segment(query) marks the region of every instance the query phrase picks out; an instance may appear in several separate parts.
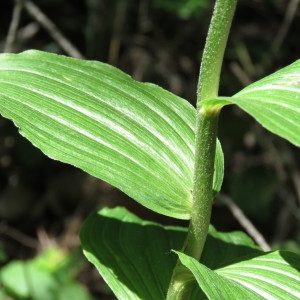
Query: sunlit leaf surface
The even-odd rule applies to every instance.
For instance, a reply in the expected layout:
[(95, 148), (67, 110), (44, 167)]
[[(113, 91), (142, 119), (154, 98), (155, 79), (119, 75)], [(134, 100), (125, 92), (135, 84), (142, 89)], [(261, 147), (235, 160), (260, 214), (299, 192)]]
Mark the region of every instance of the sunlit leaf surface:
[(201, 264), (194, 259), (182, 253), (178, 253), (180, 260), (191, 272), (208, 299), (254, 299), (260, 300), (264, 299), (273, 300), (296, 300), (300, 298), (300, 256), (291, 252), (282, 251), (273, 252), (246, 257), (240, 261), (212, 271), (212, 270)]
[[(23, 135), (50, 157), (76, 166), (93, 175), (114, 185), (145, 206), (157, 212), (170, 216), (185, 219), (190, 218), (193, 185), (195, 110), (188, 102), (152, 84), (139, 83), (116, 68), (99, 62), (78, 60), (38, 51), (28, 51), (21, 54), (0, 54), (0, 112), (3, 116), (13, 120)], [(223, 158), (221, 149), (218, 143), (215, 168), (214, 191), (219, 191), (223, 177)]]
[[(119, 299), (149, 299), (164, 300), (176, 261), (176, 255), (171, 251), (181, 249), (188, 229), (181, 227), (162, 226), (156, 223), (142, 220), (122, 207), (111, 209), (105, 208), (89, 217), (85, 222), (80, 233), (81, 242), (85, 255), (96, 267), (101, 275)], [(251, 239), (241, 232), (225, 233), (218, 232), (211, 225), (201, 260), (200, 261), (211, 268), (215, 268), (230, 264), (233, 259), (260, 252), (258, 248)], [(201, 292), (196, 283), (191, 299), (198, 300)]]
[(223, 106), (229, 104), (235, 104), (251, 115), (266, 128), (272, 132), (288, 140), (295, 145), (300, 146), (300, 63), (300, 59), (294, 63), (256, 82), (243, 89), (232, 97), (220, 97), (220, 98), (203, 101), (203, 105), (214, 106)]
[(247, 87), (237, 94), (232, 97), (232, 101), (238, 105), (244, 110), (249, 113), (265, 127), (271, 131), (285, 138), (294, 144), (300, 147), (300, 63), (300, 59), (298, 61), (279, 71)]
[(95, 266), (101, 275), (108, 284), (118, 299), (123, 299), (134, 300), (155, 299), (160, 300), (165, 299), (165, 297), (174, 266), (176, 262), (176, 256), (170, 249), (181, 249), (186, 232), (184, 228), (170, 227), (164, 227), (156, 223), (144, 221), (130, 213), (123, 208), (119, 207), (114, 209), (105, 208), (96, 214), (94, 214), (86, 220), (81, 230), (80, 235), (81, 243), (86, 256)]

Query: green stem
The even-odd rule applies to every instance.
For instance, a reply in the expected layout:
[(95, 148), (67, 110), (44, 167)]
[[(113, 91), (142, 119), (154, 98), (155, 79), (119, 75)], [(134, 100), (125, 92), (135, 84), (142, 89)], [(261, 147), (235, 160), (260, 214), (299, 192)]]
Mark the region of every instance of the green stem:
[[(200, 259), (207, 236), (210, 221), (213, 198), (213, 194), (212, 189), (213, 185), (214, 165), (218, 122), (219, 108), (215, 107), (208, 108), (202, 107), (201, 102), (203, 100), (216, 98), (218, 94), (220, 74), (225, 49), (230, 28), (236, 5), (236, 0), (217, 0), (215, 6), (204, 50), (200, 72), (197, 93), (196, 141), (194, 175), (193, 206), (191, 214), (191, 218), (186, 241), (183, 250), (184, 253), (198, 260)], [(190, 278), (190, 271), (183, 266), (179, 260), (174, 269), (167, 296), (167, 300), (180, 299), (188, 299)]]
[(195, 258), (195, 259), (199, 260), (204, 246), (210, 222), (212, 204), (213, 200), (213, 193), (212, 189), (213, 181), (217, 131), (218, 123), (219, 110), (215, 111), (207, 111), (204, 109), (200, 109), (197, 113), (196, 140), (198, 140), (201, 147), (197, 147), (195, 155), (198, 158), (202, 158), (196, 160), (195, 167), (194, 181), (193, 200), (193, 210), (192, 210), (188, 233), (184, 249), (183, 248), (184, 253)]
[(237, 0), (217, 0), (215, 6), (213, 15), (209, 29), (203, 54), (199, 77), (197, 93), (197, 107), (199, 107), (201, 100), (210, 99), (214, 98), (218, 96), (219, 83), (222, 64), (223, 59), (228, 37), (236, 5)]

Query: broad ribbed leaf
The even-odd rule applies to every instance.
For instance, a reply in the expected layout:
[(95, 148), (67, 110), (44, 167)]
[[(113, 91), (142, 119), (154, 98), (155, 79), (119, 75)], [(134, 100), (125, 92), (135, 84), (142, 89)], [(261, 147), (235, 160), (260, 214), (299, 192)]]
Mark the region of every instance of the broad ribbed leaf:
[(297, 146), (300, 146), (300, 59), (294, 63), (246, 87), (241, 91), (230, 98), (222, 97), (214, 99), (203, 101), (203, 105), (214, 106), (222, 106), (228, 104), (236, 104), (241, 108), (251, 115), (266, 128), (272, 132), (288, 140)]
[(254, 243), (252, 239), (243, 232), (238, 231), (230, 232), (219, 232), (210, 224), (209, 233), (207, 237), (205, 246), (200, 260), (203, 264), (211, 269), (215, 269), (228, 264), (232, 263), (232, 261), (236, 260), (240, 257), (256, 253), (260, 253), (262, 252), (261, 248)]
[[(90, 216), (85, 222), (80, 233), (81, 242), (85, 255), (96, 267), (104, 279), (119, 299), (165, 299), (169, 283), (176, 261), (176, 255), (170, 250), (182, 248), (187, 230), (186, 228), (165, 226), (152, 222), (144, 221), (122, 208), (109, 209), (105, 208), (99, 212)], [(258, 253), (258, 247), (254, 245), (253, 241), (241, 232), (225, 233), (217, 232), (211, 225), (201, 260), (205, 265), (215, 268), (228, 264), (242, 256)], [(190, 299), (199, 299), (199, 288), (194, 290)]]
[(105, 208), (96, 214), (90, 216), (85, 222), (81, 230), (80, 235), (81, 243), (86, 256), (96, 267), (101, 275), (116, 295), (118, 299), (130, 300), (141, 299), (139, 300), (152, 299), (161, 300), (165, 298), (171, 275), (177, 259), (175, 254), (171, 252), (171, 249), (181, 249), (186, 232), (186, 229), (174, 227), (164, 227), (153, 222), (143, 221), (129, 212), (125, 208), (119, 207), (114, 209)]
[[(185, 219), (190, 218), (194, 158), (195, 116), (195, 109), (186, 101), (154, 85), (137, 82), (119, 70), (103, 63), (73, 59), (62, 56), (35, 51), (28, 51), (21, 54), (1, 54), (0, 59), (0, 113), (15, 122), (23, 135), (50, 157), (77, 166), (85, 171), (114, 185), (145, 206), (157, 212), (170, 216)], [(223, 158), (221, 149), (218, 142), (215, 169), (214, 191), (219, 191), (223, 177)]]
[(188, 268), (191, 272), (191, 277), (187, 278), (187, 282), (192, 282), (196, 279), (198, 286), (193, 285), (193, 287), (196, 291), (200, 287), (207, 298), (202, 297), (201, 299), (205, 299), (214, 300), (218, 299), (222, 300), (233, 299), (245, 299), (262, 300), (262, 298), (248, 290), (242, 286), (224, 277), (219, 275), (217, 272), (213, 271), (193, 258), (184, 254), (185, 253), (175, 252), (177, 253), (182, 264)]
[(263, 299), (274, 300), (296, 300), (300, 298), (300, 256), (291, 252), (283, 251), (276, 251), (249, 258), (244, 260), (213, 271), (198, 262), (194, 259), (182, 253), (177, 253), (182, 263), (190, 270), (208, 299), (214, 300), (217, 299), (255, 299), (259, 300)]

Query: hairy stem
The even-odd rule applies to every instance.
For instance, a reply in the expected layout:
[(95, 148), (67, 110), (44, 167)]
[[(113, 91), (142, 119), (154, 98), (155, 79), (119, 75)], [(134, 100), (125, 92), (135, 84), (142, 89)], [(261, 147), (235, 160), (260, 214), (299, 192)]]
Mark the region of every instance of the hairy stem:
[[(222, 63), (225, 49), (230, 28), (236, 5), (236, 0), (217, 0), (215, 6), (206, 42), (201, 65), (197, 93), (196, 143), (195, 156), (194, 181), (193, 196), (193, 206), (188, 233), (183, 250), (185, 254), (189, 255), (198, 260), (200, 259), (207, 236), (210, 220), (213, 197), (212, 184), (213, 186), (214, 165), (218, 122), (219, 108), (215, 107), (209, 108), (202, 107), (201, 100), (212, 99), (218, 96), (219, 82)], [(189, 289), (189, 284), (191, 281), (191, 273), (178, 261), (174, 270), (167, 296), (167, 300), (176, 299), (188, 299)]]
[(223, 58), (230, 29), (236, 5), (237, 0), (217, 0), (215, 6), (213, 15), (209, 29), (203, 54), (199, 77), (197, 93), (197, 107), (201, 106), (201, 100), (215, 98), (218, 94), (220, 76)]
[(207, 111), (203, 108), (198, 110), (197, 123), (197, 137), (201, 143), (202, 146), (196, 148), (196, 157), (201, 158), (195, 165), (193, 199), (194, 203), (189, 226), (188, 234), (183, 251), (184, 253), (193, 257), (199, 261), (204, 246), (210, 221), (213, 198), (213, 193), (212, 188), (213, 182), (216, 141), (218, 122), (219, 110), (213, 111)]

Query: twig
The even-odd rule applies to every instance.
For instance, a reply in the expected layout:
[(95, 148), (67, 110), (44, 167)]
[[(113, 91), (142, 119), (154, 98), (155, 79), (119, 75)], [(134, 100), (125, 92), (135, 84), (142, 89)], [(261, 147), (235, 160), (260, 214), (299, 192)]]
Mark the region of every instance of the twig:
[(48, 235), (44, 228), (38, 228), (37, 233), (37, 235), (39, 243), (40, 248), (43, 249), (55, 247), (57, 246), (56, 240)]
[(17, 30), (19, 26), (21, 17), (21, 13), (23, 8), (23, 1), (21, 0), (15, 0), (12, 17), (7, 36), (4, 48), (4, 52), (13, 52), (13, 49), (17, 34)]
[(113, 36), (110, 43), (109, 48), (108, 58), (108, 62), (113, 65), (117, 65), (117, 62), (120, 50), (122, 38), (121, 36), (125, 21), (127, 9), (127, 1), (118, 1), (117, 5), (113, 27)]
[(23, 43), (31, 39), (37, 34), (41, 27), (40, 26), (37, 22), (33, 21), (34, 22), (29, 23), (23, 27), (18, 30), (17, 37), (18, 42)]
[(269, 251), (272, 249), (271, 248), (263, 236), (256, 228), (253, 224), (246, 216), (243, 212), (228, 196), (219, 193), (218, 197), (218, 201), (225, 204), (229, 209), (233, 215), (240, 224), (245, 230), (261, 248), (265, 251)]
[(265, 70), (269, 68), (272, 62), (276, 57), (277, 53), (278, 53), (287, 34), (289, 30), (293, 20), (296, 14), (298, 4), (299, 6), (299, 0), (290, 0), (290, 1), (285, 12), (284, 18), (278, 31), (272, 43), (271, 42), (270, 52), (266, 58), (265, 58), (262, 63), (264, 71)]
[[(260, 126), (255, 126), (253, 130), (256, 136), (256, 139), (264, 151), (264, 162), (273, 166), (276, 172), (279, 181), (276, 186), (277, 193), (283, 202), (282, 208), (279, 210), (279, 214), (277, 218), (277, 229), (274, 231), (275, 235), (272, 239), (272, 243), (278, 243), (283, 241), (287, 236), (292, 225), (292, 220), (291, 218), (297, 210), (297, 206), (296, 202), (300, 203), (300, 174), (296, 167), (296, 162), (294, 156), (291, 151), (286, 142), (282, 141), (281, 145), (283, 153), (289, 153), (289, 160), (286, 162), (283, 161), (278, 148), (275, 144), (273, 139), (267, 138), (261, 133), (262, 127)], [(294, 186), (294, 191), (290, 190), (290, 180)], [(294, 192), (295, 190), (296, 194), (294, 197)]]
[(43, 27), (66, 53), (72, 57), (77, 58), (84, 59), (84, 57), (78, 49), (68, 40), (56, 26), (32, 1), (26, 0), (24, 2), (24, 6), (28, 13)]
[(28, 247), (35, 249), (38, 247), (38, 241), (35, 239), (26, 235), (23, 233), (11, 227), (3, 222), (0, 225), (0, 233), (10, 237), (11, 238)]
[(273, 41), (272, 45), (271, 46), (271, 51), (275, 54), (277, 53), (281, 46), (283, 42), (283, 41), (287, 34), (293, 20), (295, 16), (297, 9), (300, 0), (290, 0), (290, 1), (286, 10), (284, 18), (280, 28), (276, 36)]
[(244, 87), (252, 83), (252, 81), (246, 72), (242, 69), (238, 63), (234, 62), (232, 62), (229, 66), (229, 67), (231, 71), (236, 77)]

